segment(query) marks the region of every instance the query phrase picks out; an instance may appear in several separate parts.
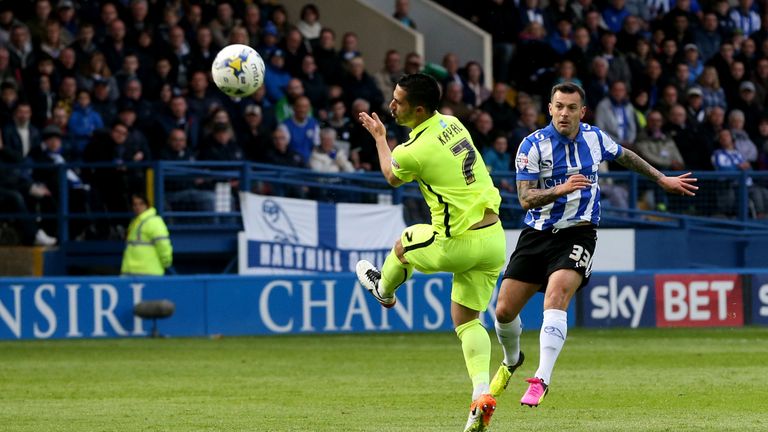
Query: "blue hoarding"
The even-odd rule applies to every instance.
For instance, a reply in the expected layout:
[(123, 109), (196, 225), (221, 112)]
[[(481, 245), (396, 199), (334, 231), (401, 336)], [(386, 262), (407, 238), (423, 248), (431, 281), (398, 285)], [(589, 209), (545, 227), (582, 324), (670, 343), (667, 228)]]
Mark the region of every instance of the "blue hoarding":
[[(299, 333), (334, 333), (390, 331), (449, 331), (453, 328), (450, 316), (450, 295), (451, 279), (449, 275), (417, 275), (398, 290), (398, 305), (390, 310), (384, 309), (361, 287), (351, 273), (314, 276), (214, 276), (181, 277), (0, 279), (0, 339), (84, 338), (146, 336), (151, 332), (151, 324), (132, 315), (133, 305), (143, 300), (166, 299), (173, 301), (177, 307), (174, 315), (159, 322), (160, 333), (170, 336), (243, 335)], [(543, 296), (537, 293), (520, 315), (525, 329), (539, 329), (542, 317)], [(495, 294), (488, 311), (480, 316), (488, 329), (493, 327)], [(569, 312), (570, 326), (575, 323), (574, 307)]]

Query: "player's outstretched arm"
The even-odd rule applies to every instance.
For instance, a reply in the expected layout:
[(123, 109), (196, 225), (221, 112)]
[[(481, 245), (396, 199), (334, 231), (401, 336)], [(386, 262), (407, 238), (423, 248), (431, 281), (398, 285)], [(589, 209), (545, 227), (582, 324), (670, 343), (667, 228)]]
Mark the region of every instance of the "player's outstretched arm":
[(386, 128), (376, 113), (371, 116), (364, 112), (359, 113), (359, 120), (365, 128), (375, 139), (380, 166), (382, 173), (389, 184), (395, 187), (402, 185), (404, 182), (394, 175), (392, 171), (392, 162), (391, 151), (386, 139)]
[(516, 182), (518, 191), (518, 198), (521, 205), (525, 210), (542, 207), (557, 200), (560, 197), (568, 194), (574, 191), (584, 189), (591, 187), (591, 182), (583, 174), (577, 174), (569, 177), (566, 182), (552, 188), (546, 189), (542, 189), (538, 188), (538, 181), (534, 180), (524, 180)]
[(635, 153), (628, 149), (624, 148), (621, 155), (615, 160), (628, 169), (635, 171), (653, 180), (663, 188), (667, 193), (692, 196), (695, 196), (695, 191), (699, 189), (695, 184), (697, 179), (692, 177), (690, 172), (678, 176), (672, 177), (666, 176), (645, 161)]

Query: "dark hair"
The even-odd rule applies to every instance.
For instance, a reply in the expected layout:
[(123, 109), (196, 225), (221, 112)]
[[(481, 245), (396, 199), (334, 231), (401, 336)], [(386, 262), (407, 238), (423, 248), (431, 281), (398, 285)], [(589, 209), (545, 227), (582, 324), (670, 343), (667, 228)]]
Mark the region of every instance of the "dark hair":
[(578, 93), (580, 97), (582, 106), (586, 104), (585, 99), (586, 99), (585, 92), (581, 86), (572, 82), (564, 82), (553, 86), (551, 91), (550, 100), (553, 99), (556, 92), (560, 92), (565, 94), (569, 94)]
[(405, 75), (398, 80), (397, 85), (406, 91), (406, 99), (410, 105), (414, 108), (418, 106), (423, 106), (430, 114), (438, 109), (441, 97), (440, 87), (436, 80), (431, 76), (420, 73)]
[(149, 206), (149, 201), (147, 196), (145, 192), (134, 191), (131, 195), (132, 198), (136, 198), (140, 200), (147, 206)]
[(304, 19), (306, 12), (310, 12), (314, 13), (319, 19), (319, 11), (316, 5), (311, 3), (310, 3), (303, 6), (300, 13), (300, 19)]

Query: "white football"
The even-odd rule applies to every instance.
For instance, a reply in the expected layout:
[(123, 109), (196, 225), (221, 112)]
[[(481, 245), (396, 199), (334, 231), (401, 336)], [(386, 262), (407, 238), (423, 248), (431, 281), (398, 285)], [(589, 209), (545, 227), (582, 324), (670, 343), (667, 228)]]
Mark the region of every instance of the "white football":
[(263, 60), (256, 50), (248, 46), (239, 44), (234, 44), (225, 47), (219, 51), (212, 64), (212, 75), (215, 85), (224, 93), (233, 97), (245, 97), (252, 94), (264, 83), (265, 65)]

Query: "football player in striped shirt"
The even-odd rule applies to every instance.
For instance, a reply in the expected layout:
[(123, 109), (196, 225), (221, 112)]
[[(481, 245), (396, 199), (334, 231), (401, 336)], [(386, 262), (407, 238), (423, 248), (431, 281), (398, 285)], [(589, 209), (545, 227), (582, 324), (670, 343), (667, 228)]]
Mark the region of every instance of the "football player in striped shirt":
[(547, 394), (554, 365), (567, 337), (567, 310), (572, 297), (589, 280), (600, 215), (600, 193), (598, 181), (598, 167), (601, 161), (614, 161), (653, 180), (668, 193), (694, 197), (697, 181), (688, 173), (673, 177), (665, 176), (634, 153), (618, 144), (598, 128), (580, 121), (586, 113), (584, 89), (574, 83), (563, 83), (552, 87), (549, 109), (552, 120), (550, 124), (526, 137), (520, 145), (515, 161), (518, 198), (523, 208), (527, 210), (525, 221), (526, 227), (522, 232), (504, 274), (496, 308), (496, 332), (504, 353), (504, 360), (491, 383), (491, 394), (497, 396), (506, 388), (515, 369), (521, 365), (524, 358), (519, 346), (521, 323), (519, 313), (528, 300), (537, 292), (544, 292), (543, 322), (540, 333), (540, 351), (539, 366), (533, 377), (528, 379), (529, 387), (520, 401), (522, 405), (538, 406)]

